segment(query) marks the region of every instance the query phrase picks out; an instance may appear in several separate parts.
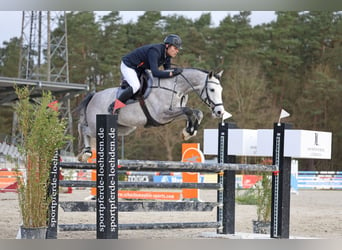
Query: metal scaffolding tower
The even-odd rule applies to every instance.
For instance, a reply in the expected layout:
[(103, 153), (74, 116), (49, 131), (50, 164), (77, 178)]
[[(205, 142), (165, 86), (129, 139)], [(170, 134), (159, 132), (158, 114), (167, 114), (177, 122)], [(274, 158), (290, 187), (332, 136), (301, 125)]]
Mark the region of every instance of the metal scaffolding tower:
[[(29, 80), (35, 80), (59, 82), (64, 84), (69, 82), (67, 34), (67, 24), (65, 11), (23, 11), (22, 16), (21, 47), (18, 73), (18, 77)], [(70, 100), (67, 93), (62, 99), (59, 106), (62, 116), (68, 120), (68, 126), (65, 133), (73, 135), (72, 128), (72, 118), (70, 108)], [(65, 151), (73, 153), (73, 145), (72, 141), (68, 141)]]

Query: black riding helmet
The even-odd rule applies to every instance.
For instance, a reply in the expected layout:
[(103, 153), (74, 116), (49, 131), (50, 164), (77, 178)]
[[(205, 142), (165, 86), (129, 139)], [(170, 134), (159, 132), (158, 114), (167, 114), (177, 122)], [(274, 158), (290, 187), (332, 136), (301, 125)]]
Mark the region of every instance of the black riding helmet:
[(169, 35), (164, 39), (164, 43), (166, 44), (170, 44), (173, 45), (179, 49), (182, 49), (182, 42), (181, 38), (178, 35), (172, 34), (170, 35)]

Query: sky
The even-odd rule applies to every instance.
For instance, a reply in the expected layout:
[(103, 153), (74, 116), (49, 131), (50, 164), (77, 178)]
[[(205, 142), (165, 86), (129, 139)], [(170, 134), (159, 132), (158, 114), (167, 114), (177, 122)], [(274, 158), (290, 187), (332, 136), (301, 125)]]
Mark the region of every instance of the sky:
[[(0, 48), (4, 41), (8, 41), (14, 37), (20, 37), (21, 30), (22, 12), (20, 11), (0, 11)], [(274, 11), (253, 11), (251, 17), (251, 22), (252, 26), (273, 21), (276, 17)], [(203, 13), (208, 13), (209, 11), (161, 11), (163, 15), (172, 15), (174, 14), (181, 15), (194, 20), (198, 19)], [(210, 11), (213, 24), (214, 26), (218, 26), (221, 20), (223, 20), (226, 16), (230, 15), (232, 16), (239, 13), (238, 11)], [(141, 16), (145, 11), (120, 11), (120, 15), (122, 18), (124, 23), (131, 22), (129, 21), (135, 22), (138, 16)], [(106, 11), (102, 12), (98, 12), (99, 15), (104, 14), (109, 12)]]

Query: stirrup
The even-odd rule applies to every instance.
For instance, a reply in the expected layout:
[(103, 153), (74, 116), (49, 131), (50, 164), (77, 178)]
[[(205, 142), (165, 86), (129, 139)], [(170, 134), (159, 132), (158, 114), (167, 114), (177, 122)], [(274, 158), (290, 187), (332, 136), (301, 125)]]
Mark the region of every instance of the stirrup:
[(108, 107), (108, 111), (111, 115), (118, 114), (119, 114), (120, 108), (115, 110), (114, 109), (114, 102)]
[(126, 106), (126, 104), (122, 102), (118, 99), (117, 99), (109, 106), (108, 111), (111, 114), (118, 114), (120, 109), (121, 109), (121, 108)]
[(108, 111), (111, 115), (113, 112), (113, 110), (115, 101), (111, 103), (108, 108)]

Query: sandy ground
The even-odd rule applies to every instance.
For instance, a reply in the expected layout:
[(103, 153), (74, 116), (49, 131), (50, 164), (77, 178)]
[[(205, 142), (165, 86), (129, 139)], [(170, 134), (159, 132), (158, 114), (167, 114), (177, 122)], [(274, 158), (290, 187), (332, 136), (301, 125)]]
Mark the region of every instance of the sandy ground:
[[(300, 190), (298, 194), (291, 194), (290, 227), (290, 237), (299, 238), (342, 239), (342, 191), (323, 190)], [(193, 222), (216, 221), (216, 208), (211, 212), (151, 212), (147, 213), (141, 212), (123, 212), (119, 213), (119, 223), (125, 224), (130, 223), (176, 222)], [(140, 230), (123, 230), (119, 231), (119, 239), (191, 239), (215, 237), (215, 229), (204, 228), (205, 229)], [(20, 218), (16, 193), (0, 193), (0, 209), (1, 213), (0, 224), (0, 239), (15, 239), (17, 234), (20, 222)], [(235, 227), (237, 234), (243, 233), (252, 234), (252, 220), (256, 218), (256, 207), (248, 205), (236, 205), (236, 220)], [(80, 223), (95, 224), (96, 212), (64, 212), (59, 208), (59, 224), (65, 224)], [(96, 239), (96, 231), (88, 232), (58, 232), (58, 239)], [(61, 193), (60, 197), (60, 201), (73, 200), (83, 200), (89, 196), (89, 190), (73, 190), (72, 194)], [(202, 201), (215, 201), (216, 197), (216, 191), (201, 191), (200, 195)]]

